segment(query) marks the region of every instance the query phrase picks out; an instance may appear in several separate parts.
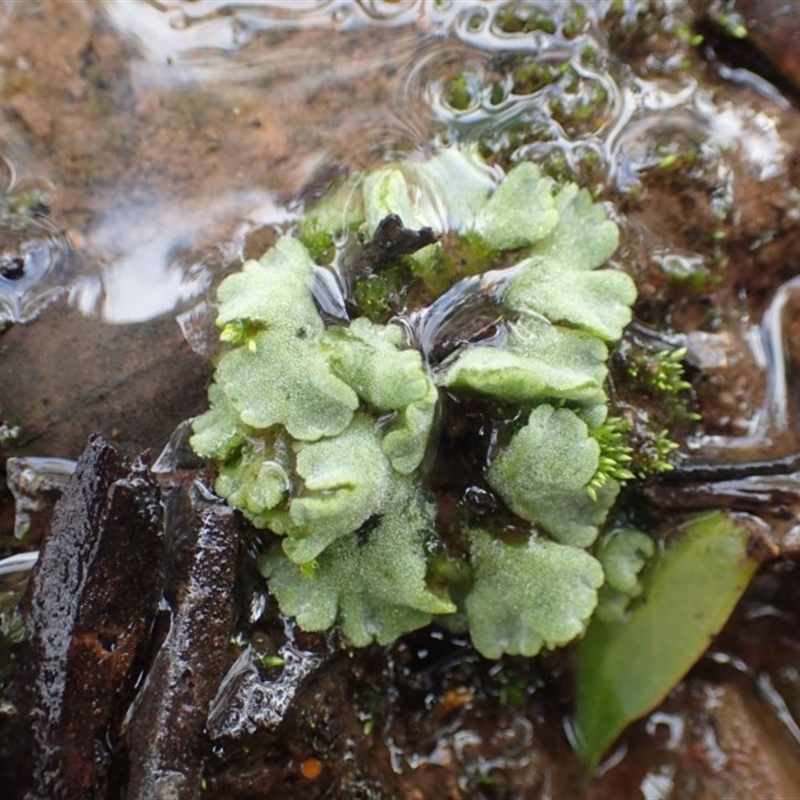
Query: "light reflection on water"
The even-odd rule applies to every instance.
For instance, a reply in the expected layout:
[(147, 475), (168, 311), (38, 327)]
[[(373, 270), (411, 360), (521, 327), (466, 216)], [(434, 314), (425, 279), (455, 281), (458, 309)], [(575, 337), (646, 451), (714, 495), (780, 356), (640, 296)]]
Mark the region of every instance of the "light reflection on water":
[[(395, 27), (407, 26), (417, 23), (429, 33), (442, 34), (468, 8), (486, 6), (486, 0), (474, 2), (453, 1), (407, 0), (400, 2), (389, 0), (269, 0), (258, 4), (211, 0), (188, 2), (184, 0), (141, 0), (136, 3), (104, 0), (103, 10), (115, 27), (134, 42), (148, 59), (164, 64), (192, 67), (222, 67), (219, 58), (244, 50), (259, 33), (268, 32), (272, 35), (316, 27), (345, 31), (372, 24)], [(325, 57), (325, 53), (304, 52), (306, 63)]]
[[(595, 181), (628, 193), (637, 189), (642, 171), (656, 167), (664, 157), (698, 145), (742, 153), (759, 181), (783, 174), (787, 148), (768, 113), (718, 101), (667, 60), (663, 75), (650, 67), (645, 80), (612, 56), (602, 26), (605, 6), (594, 3), (509, 4), (484, 0), (346, 0), (248, 3), (219, 0), (107, 0), (94, 10), (128, 46), (122, 69), (131, 89), (103, 99), (107, 125), (122, 139), (145, 143), (165, 121), (162, 147), (122, 147), (122, 155), (134, 161), (96, 184), (88, 174), (85, 184), (71, 187), (88, 207), (90, 223), (75, 232), (84, 252), (77, 283), (63, 273), (72, 300), (81, 311), (112, 322), (136, 322), (187, 309), (187, 303), (210, 291), (219, 268), (208, 252), (239, 253), (242, 242), (241, 219), (259, 219), (252, 193), (268, 195), (271, 211), (260, 216), (263, 225), (288, 221), (280, 210), (319, 169), (339, 165), (358, 169), (444, 141), (482, 140), (503, 159), (564, 163), (570, 175), (579, 177), (589, 163)], [(512, 8), (537, 9), (554, 24), (516, 33), (508, 14)], [(208, 151), (178, 174), (173, 165), (198, 138), (209, 138)], [(12, 173), (38, 170), (19, 147), (5, 155)], [(136, 160), (141, 160), (150, 180), (140, 180), (135, 200), (125, 201)], [(462, 107), (454, 106), (452, 85), (465, 79), (476, 95)], [(544, 64), (556, 76), (537, 84), (523, 74)], [(89, 91), (107, 91), (100, 80)], [(35, 70), (18, 80), (36, 80)], [(246, 159), (260, 162), (251, 171)]]
[[(560, 159), (579, 178), (590, 161), (596, 187), (635, 193), (643, 171), (657, 169), (663, 158), (702, 146), (718, 158), (706, 157), (726, 187), (719, 214), (725, 215), (737, 188), (721, 164), (724, 151), (740, 151), (758, 181), (778, 177), (785, 171), (786, 146), (768, 113), (718, 99), (681, 71), (638, 75), (612, 55), (602, 28), (602, 8), (596, 4), (540, 3), (555, 20), (555, 29), (513, 33), (501, 19), (504, 2), (314, 2), (228, 3), (208, 2), (106, 2), (99, 6), (114, 35), (130, 43), (121, 68), (131, 86), (116, 96), (101, 123), (119, 129), (121, 166), (70, 188), (88, 208), (86, 220), (70, 231), (82, 258), (78, 266), (49, 272), (56, 291), (46, 296), (33, 275), (6, 288), (5, 319), (23, 320), (19, 307), (42, 308), (33, 299), (54, 297), (68, 284), (71, 302), (81, 313), (120, 325), (175, 314), (192, 345), (205, 352), (209, 346), (197, 333), (214, 308), (208, 304), (222, 272), (242, 258), (246, 236), (259, 226), (282, 227), (291, 223), (290, 200), (315, 174), (338, 165), (355, 170), (419, 150), (436, 141), (485, 140), (502, 161)], [(15, 146), (9, 173), (28, 173), (33, 166), (23, 147)], [(452, 83), (466, 77), (469, 91), (465, 101), (456, 102)], [(651, 249), (669, 255), (673, 248), (654, 232)], [(26, 57), (19, 80), (35, 79), (35, 62)], [(552, 76), (538, 83), (535, 69), (549, 68)], [(576, 21), (568, 16), (577, 7), (586, 13)], [(582, 117), (577, 126), (564, 104)], [(104, 91), (101, 81), (86, 91)], [(205, 139), (208, 146), (187, 152)]]
[[(496, 27), (498, 5), (487, 2), (383, 2), (376, 0), (317, 2), (271, 2), (258, 5), (211, 0), (203, 2), (104, 3), (103, 10), (117, 30), (135, 43), (143, 61), (134, 65), (134, 75), (142, 85), (184, 87), (197, 80), (199, 92), (238, 88), (241, 105), (246, 106), (265, 84), (270, 96), (303, 101), (382, 70), (392, 74), (378, 104), (361, 105), (355, 98), (343, 128), (349, 140), (347, 150), (338, 149), (340, 158), (353, 167), (361, 167), (394, 152), (418, 149), (432, 136), (431, 116), (438, 118), (442, 131), (456, 127), (465, 139), (476, 136), (485, 125), (505, 125), (521, 120), (540, 103), (540, 97), (509, 97), (502, 107), (483, 107), (468, 120), (443, 105), (442, 69), (455, 78), (469, 61), (484, 64), (498, 53), (513, 53), (534, 46), (547, 50), (549, 59), (576, 60), (583, 44), (539, 32), (525, 37), (507, 35)], [(84, 310), (100, 309), (105, 319), (130, 322), (168, 311), (170, 303), (184, 298), (186, 285), (200, 289), (198, 280), (180, 278), (182, 259), (176, 259), (180, 235), (171, 238), (156, 240), (108, 262), (100, 280), (87, 281), (77, 294)], [(311, 46), (301, 32), (320, 28), (341, 33), (362, 30), (355, 47), (329, 41), (325, 47)], [(550, 3), (550, 13), (564, 16), (558, 4)], [(101, 223), (105, 233), (112, 229), (116, 219)], [(394, 29), (391, 38), (376, 34), (387, 27)], [(99, 283), (103, 284), (104, 297), (93, 298)], [(613, 82), (605, 82), (609, 95), (615, 95)], [(552, 138), (565, 141), (556, 125)], [(126, 301), (139, 286), (137, 302)], [(165, 261), (166, 254), (174, 256), (172, 265)], [(136, 268), (138, 262), (149, 264), (144, 270)], [(595, 72), (593, 80), (605, 80)]]
[[(96, 226), (90, 233), (87, 244), (92, 251), (105, 254), (107, 263), (99, 273), (83, 276), (72, 286), (70, 300), (85, 314), (98, 316), (110, 323), (137, 323), (170, 312), (181, 312), (211, 287), (215, 274), (242, 259), (242, 241), (247, 232), (256, 226), (282, 226), (294, 217), (271, 194), (253, 192), (244, 197), (229, 197), (210, 202), (159, 203), (125, 211), (113, 210), (98, 218)], [(242, 216), (227, 242), (204, 241), (196, 222), (201, 219), (206, 228), (235, 217)]]

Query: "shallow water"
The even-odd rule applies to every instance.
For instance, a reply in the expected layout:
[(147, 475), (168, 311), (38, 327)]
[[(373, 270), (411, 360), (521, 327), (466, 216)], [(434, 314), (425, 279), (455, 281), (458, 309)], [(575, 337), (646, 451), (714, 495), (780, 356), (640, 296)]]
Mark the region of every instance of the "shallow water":
[[(61, 274), (75, 308), (113, 323), (137, 322), (184, 308), (207, 291), (221, 265), (243, 250), (246, 234), (256, 226), (281, 226), (291, 219), (285, 204), (315, 176), (332, 167), (356, 167), (445, 140), (482, 138), (505, 159), (533, 158), (563, 162), (571, 173), (589, 158), (598, 184), (627, 191), (638, 185), (638, 174), (689, 141), (714, 149), (739, 148), (762, 180), (782, 173), (787, 149), (768, 114), (715, 101), (680, 64), (681, 51), (637, 76), (609, 53), (604, 4), (537, 4), (534, 17), (523, 3), (419, 2), (268, 2), (259, 5), (223, 2), (70, 2), (55, 9), (47, 2), (6, 5), (4, 79), (10, 109), (1, 132), (12, 196), (39, 191), (80, 255), (77, 275)], [(51, 55), (35, 51), (35, 34), (58, 27), (59, 44)], [(663, 19), (676, 28), (687, 11), (680, 8)], [(515, 18), (534, 30), (513, 33)], [(545, 69), (531, 70), (533, 53)]]
[[(185, 2), (91, 2), (6, 4), (3, 67), (6, 107), (0, 137), (12, 198), (34, 194), (46, 201), (52, 221), (67, 234), (76, 254), (59, 268), (59, 285), (69, 288), (70, 303), (83, 314), (114, 323), (131, 323), (186, 310), (216, 282), (220, 271), (244, 251), (248, 234), (263, 226), (282, 228), (293, 218), (287, 206), (310, 181), (334, 168), (355, 168), (451, 140), (481, 140), (504, 161), (533, 157), (571, 175), (588, 174), (597, 188), (630, 192), (638, 186), (640, 173), (689, 146), (717, 152), (738, 150), (761, 181), (784, 173), (787, 149), (769, 113), (718, 100), (687, 71), (688, 48), (660, 58), (655, 53), (638, 75), (610, 53), (605, 4), (450, 2)], [(54, 279), (33, 268), (23, 281), (9, 288), (35, 309)], [(678, 28), (689, 13), (679, 4), (660, 21), (666, 30)], [(44, 50), (38, 43), (54, 30), (57, 42)], [(13, 308), (2, 312), (7, 320), (22, 318)]]

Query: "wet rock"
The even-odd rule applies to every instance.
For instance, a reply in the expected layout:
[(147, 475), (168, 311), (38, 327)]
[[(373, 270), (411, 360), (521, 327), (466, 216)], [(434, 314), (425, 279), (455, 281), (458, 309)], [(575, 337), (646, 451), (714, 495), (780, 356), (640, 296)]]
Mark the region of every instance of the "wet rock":
[(161, 567), (162, 533), (158, 490), (149, 471), (140, 460), (130, 465), (107, 440), (95, 436), (89, 443), (59, 504), (31, 578), (23, 606), (29, 641), (21, 655), (19, 717), (26, 729), (20, 731), (20, 798), (105, 798), (111, 749), (127, 696), (131, 696), (134, 666), (156, 610)]
[(378, 273), (397, 263), (401, 257), (413, 254), (439, 239), (430, 227), (415, 230), (405, 227), (400, 217), (396, 214), (390, 214), (380, 221), (371, 240), (358, 251), (347, 255), (345, 261), (345, 272), (357, 279), (371, 272)]
[(192, 488), (176, 486), (169, 493), (166, 515), (166, 533), (170, 540), (164, 592), (164, 623), (167, 633), (148, 670), (145, 683), (131, 713), (126, 735), (130, 764), (130, 774), (126, 797), (130, 800), (180, 798), (184, 800), (199, 797), (204, 761), (210, 752), (210, 743), (205, 733), (208, 708), (228, 665), (228, 644), (233, 633), (234, 613), (233, 587), (239, 536), (231, 508), (220, 505), (202, 505)]
[(726, 508), (759, 513), (768, 517), (772, 514), (788, 515), (792, 507), (800, 502), (800, 454), (793, 454), (788, 457), (768, 460), (718, 464), (708, 463), (693, 463), (682, 465), (672, 472), (663, 474), (642, 487), (642, 495), (656, 507), (673, 511), (696, 509)]
[(721, 682), (690, 678), (674, 690), (663, 706), (626, 736), (627, 759), (591, 783), (585, 797), (589, 800), (601, 800), (608, 797), (708, 798), (714, 800), (757, 797), (773, 800), (798, 796), (799, 774), (796, 745), (771, 715), (767, 707), (756, 700), (747, 681), (740, 679)]
[(10, 388), (2, 396), (2, 417), (20, 428), (14, 451), (34, 455), (77, 457), (90, 433), (101, 431), (125, 451), (133, 454), (151, 448), (159, 451), (179, 422), (207, 407), (206, 388), (212, 365), (191, 350), (174, 318), (163, 317), (143, 325), (108, 325), (59, 304), (31, 325), (11, 327), (0, 339), (0, 386)]
[(770, 798), (786, 798), (796, 796), (800, 785), (800, 769), (797, 758), (797, 743), (792, 741), (768, 707), (758, 702), (751, 689), (740, 685), (725, 685), (708, 689), (700, 698), (702, 707), (698, 722), (704, 727), (695, 738), (699, 740), (697, 749), (708, 768), (699, 770), (692, 768), (692, 772), (700, 778), (698, 796), (724, 798), (735, 796)]

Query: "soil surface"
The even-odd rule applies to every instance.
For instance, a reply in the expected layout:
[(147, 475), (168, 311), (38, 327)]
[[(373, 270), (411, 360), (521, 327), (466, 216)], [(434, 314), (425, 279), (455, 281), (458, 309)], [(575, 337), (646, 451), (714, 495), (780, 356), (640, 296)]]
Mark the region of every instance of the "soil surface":
[[(212, 1), (116, 2), (31, 0), (3, 5), (0, 21), (0, 156), (5, 189), (0, 206), (0, 454), (14, 489), (0, 492), (0, 557), (44, 547), (35, 572), (0, 575), (0, 783), (18, 797), (154, 797), (161, 791), (202, 798), (658, 798), (800, 797), (800, 523), (797, 360), (800, 356), (800, 117), (796, 47), (800, 13), (793, 6), (779, 17), (769, 3), (624, 3), (602, 12), (595, 4), (372, 1), (250, 4)], [(613, 261), (636, 279), (640, 298), (623, 347), (685, 346), (690, 406), (703, 420), (663, 418), (682, 449), (673, 481), (634, 488), (625, 499), (636, 522), (657, 536), (688, 508), (727, 507), (763, 520), (782, 555), (762, 568), (722, 634), (659, 708), (629, 728), (595, 776), (583, 775), (570, 743), (572, 653), (566, 649), (537, 659), (483, 660), (466, 641), (438, 630), (421, 631), (387, 648), (348, 649), (332, 638), (303, 634), (280, 616), (254, 571), (257, 534), (203, 494), (202, 467), (187, 455), (180, 431), (151, 471), (179, 424), (205, 408), (214, 351), (213, 289), (247, 257), (259, 254), (295, 219), (300, 199), (321, 193), (335, 175), (452, 140), (479, 142), (486, 156), (504, 166), (525, 157), (591, 188), (621, 226), (623, 242)], [(124, 552), (120, 519), (136, 517), (142, 548)], [(15, 607), (25, 591), (30, 640), (21, 646)], [(69, 757), (54, 765), (46, 747), (53, 738), (69, 741)], [(56, 515), (51, 511), (73, 468), (44, 458), (81, 460)], [(154, 504), (165, 509), (167, 548), (153, 526)], [(90, 554), (68, 539), (75, 528), (99, 544)], [(102, 607), (114, 608), (113, 627), (96, 622)], [(752, 486), (753, 462), (773, 473)], [(48, 631), (65, 625), (56, 656)], [(634, 408), (620, 376), (617, 402)], [(40, 710), (64, 709), (61, 727)], [(13, 532), (27, 501), (30, 524)], [(530, 65), (555, 65), (546, 79)]]

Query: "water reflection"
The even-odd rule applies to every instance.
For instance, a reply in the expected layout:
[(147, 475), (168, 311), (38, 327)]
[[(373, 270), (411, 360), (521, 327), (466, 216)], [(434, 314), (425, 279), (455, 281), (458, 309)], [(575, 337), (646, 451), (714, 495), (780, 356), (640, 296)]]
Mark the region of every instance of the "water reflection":
[[(736, 188), (730, 173), (713, 175), (723, 152), (738, 152), (759, 181), (783, 175), (788, 149), (767, 109), (757, 111), (716, 98), (676, 65), (649, 60), (642, 75), (622, 66), (611, 51), (603, 18), (609, 10), (595, 3), (382, 0), (248, 3), (217, 0), (102, 2), (98, 11), (124, 45), (81, 44), (87, 65), (70, 87), (70, 104), (87, 99), (91, 125), (84, 148), (93, 158), (72, 188), (87, 211), (75, 237), (86, 247), (84, 275), (71, 288), (71, 299), (81, 311), (115, 323), (139, 322), (166, 313), (184, 313), (195, 300), (209, 295), (224, 264), (218, 245), (236, 237), (236, 219), (248, 216), (252, 204), (241, 192), (262, 191), (273, 205), (265, 224), (286, 222), (279, 209), (322, 167), (366, 168), (438, 141), (477, 139), (504, 161), (534, 159), (560, 177), (591, 176), (599, 186), (635, 194), (643, 176), (672, 158), (704, 150), (706, 169), (692, 172), (698, 182), (725, 183), (726, 213)], [(35, 61), (25, 55), (26, 70), (14, 79), (27, 87), (19, 111), (35, 125), (43, 80)], [(21, 310), (20, 283), (11, 288), (8, 274), (0, 272), (8, 298), (4, 317), (19, 321), (32, 315)], [(30, 169), (22, 148), (9, 159), (10, 171)], [(32, 249), (30, 275), (46, 270), (47, 258)], [(125, 90), (112, 91), (103, 75), (118, 75)], [(677, 27), (684, 12), (676, 6), (674, 20), (666, 11), (665, 24)]]
[[(196, 65), (245, 48), (260, 33), (269, 31), (271, 38), (282, 31), (294, 31), (317, 27), (335, 28), (343, 31), (374, 23), (395, 26), (405, 26), (422, 20), (433, 25), (446, 25), (456, 12), (455, 6), (461, 4), (450, 2), (425, 2), (421, 0), (270, 0), (258, 4), (225, 0), (145, 0), (121, 3), (110, 0), (103, 0), (103, 11), (115, 27), (129, 37), (150, 60), (164, 64), (175, 64), (185, 60)], [(324, 54), (306, 51), (305, 58), (310, 59)]]
[[(244, 240), (247, 233), (255, 227), (283, 225), (292, 219), (292, 213), (277, 203), (270, 193), (251, 192), (244, 196), (229, 196), (210, 203), (171, 203), (164, 201), (116, 209), (100, 217), (87, 239), (87, 248), (100, 255), (100, 270), (81, 277), (72, 288), (69, 299), (83, 314), (100, 316), (104, 321), (116, 324), (142, 322), (170, 312), (182, 312), (210, 287), (216, 276), (241, 260)], [(228, 240), (213, 235), (214, 226), (226, 231), (226, 221), (237, 220)]]
[(665, 800), (672, 796), (674, 788), (674, 779), (675, 767), (671, 766), (664, 766), (647, 774), (641, 783), (640, 788), (644, 800)]
[(36, 209), (21, 208), (12, 200), (0, 200), (0, 297), (0, 329), (4, 322), (20, 323), (34, 320), (45, 307), (63, 295), (69, 275), (70, 244), (62, 231), (46, 216)]

